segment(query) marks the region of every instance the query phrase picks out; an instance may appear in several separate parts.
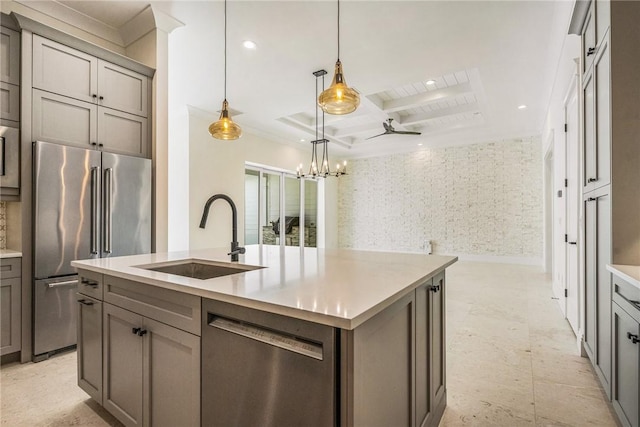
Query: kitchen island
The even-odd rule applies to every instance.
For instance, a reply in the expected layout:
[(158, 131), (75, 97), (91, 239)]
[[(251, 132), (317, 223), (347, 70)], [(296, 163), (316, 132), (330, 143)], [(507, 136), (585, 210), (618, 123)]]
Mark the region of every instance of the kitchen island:
[[(404, 425), (409, 426), (438, 425), (446, 404), (445, 369), (445, 269), (456, 261), (457, 257), (257, 245), (249, 247), (238, 263), (230, 263), (225, 249), (198, 250), (79, 261), (72, 262), (79, 271), (78, 384), (126, 425), (342, 425), (347, 426)], [(231, 267), (237, 269), (209, 279), (197, 279), (208, 271), (181, 268), (194, 262), (206, 265), (214, 276)]]

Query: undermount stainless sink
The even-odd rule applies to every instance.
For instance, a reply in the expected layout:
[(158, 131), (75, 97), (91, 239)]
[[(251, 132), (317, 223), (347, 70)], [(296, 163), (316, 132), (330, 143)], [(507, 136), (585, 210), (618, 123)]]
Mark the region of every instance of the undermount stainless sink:
[(247, 272), (263, 268), (262, 266), (257, 266), (238, 264), (218, 263), (210, 261), (203, 261), (190, 259), (180, 261), (168, 262), (139, 266), (136, 267), (148, 270), (166, 273), (203, 280), (229, 275)]

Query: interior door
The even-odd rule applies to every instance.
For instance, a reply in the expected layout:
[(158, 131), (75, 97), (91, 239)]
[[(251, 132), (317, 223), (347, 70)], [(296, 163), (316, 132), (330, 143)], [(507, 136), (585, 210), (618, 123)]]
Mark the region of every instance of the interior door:
[(572, 87), (565, 107), (566, 127), (566, 199), (566, 228), (567, 242), (565, 246), (566, 274), (565, 290), (566, 300), (566, 317), (574, 332), (577, 336), (579, 327), (579, 238), (579, 217), (580, 195), (579, 168), (579, 118), (577, 94), (575, 83), (572, 82)]

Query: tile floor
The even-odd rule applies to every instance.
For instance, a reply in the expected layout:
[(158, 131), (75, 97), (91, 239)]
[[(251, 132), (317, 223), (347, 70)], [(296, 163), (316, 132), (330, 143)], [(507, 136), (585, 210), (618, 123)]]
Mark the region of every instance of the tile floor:
[[(447, 357), (448, 405), (440, 426), (617, 426), (614, 417), (588, 360), (577, 355), (575, 337), (552, 297), (550, 284), (537, 267), (460, 262), (448, 269), (447, 286), (447, 327), (448, 353)], [(76, 352), (70, 352), (37, 364), (8, 364), (0, 369), (1, 425), (9, 427), (36, 426), (120, 426), (117, 420), (104, 411), (76, 386)]]

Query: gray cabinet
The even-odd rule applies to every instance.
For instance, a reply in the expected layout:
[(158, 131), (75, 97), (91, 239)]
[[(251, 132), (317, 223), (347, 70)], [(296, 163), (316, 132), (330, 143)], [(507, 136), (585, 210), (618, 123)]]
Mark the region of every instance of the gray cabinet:
[(640, 404), (640, 309), (631, 308), (631, 314), (626, 311), (614, 302), (613, 311), (614, 365), (614, 386), (612, 398), (614, 408), (623, 425), (635, 427), (640, 426), (640, 414), (639, 410)]
[(585, 347), (606, 392), (610, 396), (611, 386), (611, 305), (612, 293), (610, 273), (606, 270), (606, 265), (611, 263), (611, 199), (609, 194), (601, 190), (587, 195), (585, 201), (585, 324), (584, 328), (585, 336)]
[(183, 329), (199, 333), (201, 298), (80, 269), (78, 293), (78, 385), (126, 426), (200, 426), (200, 337)]
[(103, 311), (103, 399), (102, 403), (105, 408), (126, 426), (143, 426), (143, 338), (140, 334), (142, 330), (142, 316), (104, 302)]
[(445, 320), (444, 313), (445, 305), (444, 272), (439, 274), (427, 283), (416, 289), (416, 394), (416, 425), (421, 426), (433, 425), (434, 419), (439, 420), (446, 406), (445, 343)]
[(200, 338), (189, 333), (104, 302), (104, 325), (103, 329), (104, 345), (104, 389), (103, 406), (126, 426), (200, 426)]
[(20, 326), (21, 324), (21, 258), (9, 258), (7, 259), (0, 259), (0, 274), (2, 278), (0, 285), (0, 355), (10, 354), (21, 350)]
[(148, 117), (148, 78), (143, 75), (48, 39), (34, 34), (33, 39), (33, 87), (72, 98), (144, 117)]
[(7, 126), (19, 127), (20, 113), (20, 33), (14, 30), (2, 26), (0, 29), (0, 39), (1, 43), (0, 56), (0, 118), (2, 125)]
[(33, 59), (32, 138), (36, 140), (87, 147), (91, 146), (115, 153), (145, 157), (149, 157), (149, 81), (148, 77), (34, 34), (33, 39)]
[(114, 110), (104, 108), (91, 103), (81, 101), (52, 93), (34, 89), (33, 93), (32, 114), (32, 134), (34, 140), (84, 147), (96, 147), (115, 153), (147, 157), (148, 153), (148, 123), (146, 118)]
[(79, 293), (78, 293), (77, 346), (77, 373), (78, 385), (94, 399), (102, 404), (102, 383), (103, 377), (102, 366), (102, 302), (98, 300)]

